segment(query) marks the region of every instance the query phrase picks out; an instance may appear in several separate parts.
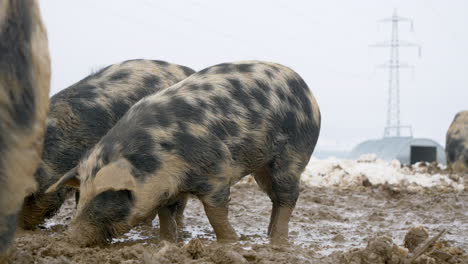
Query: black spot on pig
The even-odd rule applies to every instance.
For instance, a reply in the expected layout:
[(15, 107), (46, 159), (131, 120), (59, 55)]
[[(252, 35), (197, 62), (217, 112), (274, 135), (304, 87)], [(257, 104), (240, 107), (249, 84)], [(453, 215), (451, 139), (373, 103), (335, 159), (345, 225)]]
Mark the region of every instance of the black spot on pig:
[(154, 63), (158, 66), (165, 67), (169, 65), (169, 63), (164, 61), (157, 60), (153, 60)]
[(87, 127), (93, 131), (98, 135), (105, 135), (108, 130), (113, 127), (112, 117), (108, 111), (103, 106), (97, 105), (89, 105), (83, 104), (77, 101), (71, 100), (69, 102), (73, 109), (78, 110), (73, 112), (79, 117), (84, 126)]
[(144, 86), (150, 89), (154, 87), (155, 87), (160, 84), (160, 78), (158, 76), (154, 75), (148, 75), (143, 78), (143, 80)]
[(203, 83), (205, 84), (201, 84), (203, 85), (201, 86), (204, 91), (211, 91), (213, 90), (213, 86), (209, 83)]
[(84, 99), (88, 101), (90, 101), (97, 97), (97, 95), (96, 86), (87, 84), (86, 85), (80, 86), (80, 93), (76, 95), (81, 99)]
[(127, 140), (129, 140), (123, 148), (124, 150), (123, 156), (138, 170), (136, 177), (144, 180), (147, 174), (153, 173), (161, 167), (161, 162), (157, 156), (154, 150), (154, 142), (152, 138), (149, 134), (142, 130), (134, 130)]
[(271, 80), (273, 76), (273, 73), (269, 70), (264, 70), (264, 72)]
[(176, 132), (174, 135), (174, 142), (176, 153), (190, 165), (201, 169), (200, 173), (203, 174), (214, 175), (219, 170), (219, 166), (226, 154), (222, 151), (220, 143), (214, 136), (198, 137), (186, 132)]
[(259, 112), (252, 110), (249, 113), (248, 111), (247, 119), (249, 120), (249, 124), (250, 122), (252, 128), (258, 127), (259, 123), (261, 123), (263, 118), (261, 114)]
[(174, 145), (172, 142), (170, 142), (164, 141), (166, 142), (161, 142), (160, 145), (164, 150), (169, 152), (174, 149), (175, 146)]
[(197, 98), (196, 100), (198, 107), (202, 108), (203, 109), (207, 109), (208, 105), (205, 101)]
[(303, 79), (298, 76), (296, 78), (288, 80), (288, 85), (292, 90), (293, 95), (300, 100), (300, 104), (302, 105), (302, 108), (305, 113), (309, 113), (312, 112), (312, 108), (311, 103), (307, 96), (308, 88), (307, 84), (303, 81)]
[(226, 139), (227, 136), (238, 136), (240, 132), (240, 130), (238, 126), (235, 121), (223, 119), (218, 121), (217, 121), (210, 125), (209, 127), (209, 131), (215, 135), (220, 139), (222, 140)]
[[(295, 113), (288, 111), (281, 114), (277, 114), (273, 115), (270, 121), (272, 125), (268, 133), (269, 140), (276, 140), (276, 135), (282, 134), (283, 135), (288, 135), (287, 141), (294, 147), (298, 150), (301, 150), (305, 146), (311, 145), (311, 140), (313, 140), (313, 136), (308, 133), (303, 133), (306, 125), (312, 126), (312, 121), (305, 124), (300, 124), (296, 117)], [(306, 130), (309, 131), (309, 129)]]
[(272, 188), (274, 195), (276, 198), (275, 200), (279, 201), (279, 206), (284, 206), (293, 207), (296, 203), (299, 193), (299, 184), (292, 174), (291, 176), (283, 176), (280, 181), (277, 179), (272, 180)]
[(128, 79), (128, 78), (131, 73), (129, 70), (120, 70), (110, 75), (109, 80), (111, 81), (115, 81), (115, 82), (124, 80)]
[(260, 88), (264, 93), (268, 93), (272, 90), (271, 89), (264, 81), (259, 80), (255, 80), (255, 83), (259, 89)]
[(193, 92), (194, 91), (196, 91), (200, 89), (200, 86), (196, 84), (190, 84), (188, 87), (189, 90)]
[(286, 101), (288, 105), (292, 108), (296, 110), (298, 110), (298, 107), (300, 107), (298, 99), (294, 96), (290, 94), (289, 93), (286, 97)]
[(201, 109), (196, 107), (192, 105), (182, 98), (180, 97), (176, 97), (171, 100), (168, 105), (168, 109), (170, 109), (174, 114), (177, 119), (181, 121), (190, 121), (194, 123), (201, 123), (203, 120), (205, 115), (204, 114), (204, 109)]
[(241, 83), (238, 79), (234, 79), (230, 78), (228, 80), (231, 86), (230, 92), (233, 98), (234, 99), (245, 107), (249, 109), (251, 109), (252, 103), (252, 99), (249, 94), (246, 93), (244, 88)]
[(115, 99), (111, 101), (110, 108), (110, 112), (114, 114), (114, 121), (115, 123), (127, 112), (131, 105), (126, 100), (122, 99)]
[(274, 65), (270, 65), (271, 69), (277, 73), (280, 73), (281, 71), (282, 70), (278, 67)]
[(253, 65), (251, 64), (235, 64), (237, 71), (239, 71), (241, 73), (248, 73), (253, 72)]
[(212, 186), (209, 182), (208, 180), (209, 178), (205, 175), (190, 169), (185, 174), (185, 178), (181, 185), (181, 189), (185, 192), (187, 192), (191, 193), (195, 195), (203, 195), (208, 193), (212, 191), (213, 187)]
[(183, 66), (179, 66), (186, 76), (189, 76), (193, 74), (194, 72), (195, 74), (195, 71), (187, 67)]
[(109, 164), (112, 159), (113, 161), (113, 158), (118, 152), (115, 142), (108, 138), (104, 138), (102, 144), (102, 151), (100, 156), (103, 164), (103, 166)]
[(260, 105), (264, 108), (268, 108), (270, 105), (270, 103), (268, 99), (265, 95), (265, 94), (262, 90), (258, 89), (254, 89), (251, 91), (252, 95)]
[(286, 95), (284, 91), (280, 88), (277, 88), (276, 91), (276, 95), (277, 93), (278, 97), (281, 101), (285, 101), (286, 99)]
[[(166, 128), (170, 126), (171, 122), (171, 118), (168, 114), (167, 107), (161, 104), (154, 104), (147, 101), (141, 101), (136, 105), (132, 107), (134, 115), (138, 117), (138, 126), (140, 125), (144, 128), (148, 128), (156, 126), (162, 127)], [(148, 109), (152, 109), (149, 112)]]
[(186, 133), (188, 129), (188, 126), (186, 122), (177, 121), (177, 127), (180, 132)]
[(233, 72), (234, 69), (233, 68), (231, 64), (223, 63), (214, 66), (214, 73), (219, 74), (227, 74)]
[(134, 91), (126, 97), (133, 102), (137, 102), (142, 99), (142, 98), (147, 96), (153, 93), (155, 88), (145, 87), (149, 89), (138, 89)]
[(144, 180), (146, 175), (154, 172), (160, 168), (161, 166), (161, 162), (156, 156), (156, 154), (140, 153), (133, 153), (125, 156), (130, 163), (138, 170), (137, 172), (133, 171), (136, 178), (138, 178)]
[(232, 114), (233, 110), (233, 106), (231, 100), (228, 98), (223, 96), (215, 95), (216, 96), (212, 96), (211, 99), (215, 107), (214, 109), (219, 109), (221, 110), (223, 115), (228, 116), (226, 115)]

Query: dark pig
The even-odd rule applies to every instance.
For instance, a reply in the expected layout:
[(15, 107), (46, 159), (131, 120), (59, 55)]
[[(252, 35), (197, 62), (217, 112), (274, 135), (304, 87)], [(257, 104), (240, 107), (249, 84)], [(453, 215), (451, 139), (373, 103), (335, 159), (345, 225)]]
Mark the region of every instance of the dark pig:
[(31, 0), (0, 0), (0, 263), (6, 262), (9, 248), (14, 236), (17, 225), (18, 212), (23, 202), (24, 197), (36, 189), (36, 184), (33, 176), (39, 162), (41, 152), (48, 106), (48, 97), (50, 85), (50, 63), (47, 34), (42, 21), (37, 1)]
[(187, 67), (156, 60), (130, 60), (124, 62), (108, 66), (73, 85), (55, 94), (51, 99), (41, 163), (35, 174), (39, 187), (37, 191), (25, 199), (20, 218), (20, 226), (26, 229), (32, 229), (56, 213), (72, 189), (68, 188), (61, 188), (52, 193), (47, 194), (43, 192), (77, 164), (82, 155), (95, 144), (108, 132), (127, 111), (132, 105), (144, 97), (168, 87), (184, 79), (195, 71)]
[(456, 115), (449, 128), (447, 132), (446, 139), (446, 158), (448, 167), (454, 172), (461, 173), (468, 173), (468, 111), (461, 111)]
[(279, 64), (255, 61), (226, 63), (207, 68), (171, 87), (138, 102), (127, 113), (83, 158), (77, 168), (77, 174), (69, 173), (51, 187), (50, 191), (64, 185), (79, 186), (81, 194), (76, 216), (70, 225), (70, 235), (81, 244), (90, 245), (109, 242), (111, 238), (126, 231), (158, 208), (161, 221), (161, 238), (174, 241), (176, 233), (175, 209), (180, 196), (191, 194), (197, 196), (203, 203), (206, 215), (216, 234), (218, 241), (233, 241), (239, 238), (228, 220), (228, 204), (231, 186), (248, 174), (253, 174), (256, 181), (270, 198), (273, 204), (268, 232), (272, 243), (286, 242), (288, 238), (288, 224), (299, 194), (300, 176), (307, 164), (315, 147), (319, 134), (321, 119), (319, 108), (309, 88), (300, 76), (290, 69)]

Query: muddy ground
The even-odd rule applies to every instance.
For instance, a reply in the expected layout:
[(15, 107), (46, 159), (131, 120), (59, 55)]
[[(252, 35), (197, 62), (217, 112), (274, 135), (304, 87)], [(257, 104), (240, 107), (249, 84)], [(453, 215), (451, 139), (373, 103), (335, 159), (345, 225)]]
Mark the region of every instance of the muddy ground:
[(214, 234), (207, 220), (199, 200), (192, 199), (187, 207), (183, 242), (172, 244), (158, 241), (158, 219), (150, 225), (138, 226), (123, 236), (115, 239), (111, 245), (105, 247), (79, 248), (67, 239), (64, 231), (74, 212), (74, 202), (70, 199), (62, 208), (60, 214), (46, 223), (43, 229), (35, 231), (19, 231), (10, 260), (14, 263), (378, 263), (401, 263), (413, 253), (403, 246), (405, 234), (413, 227), (422, 226), (426, 229), (416, 234), (412, 239), (408, 239), (406, 246), (410, 248), (418, 245), (410, 241), (422, 240), (435, 235), (444, 228), (448, 231), (427, 252), (414, 263), (468, 263), (468, 191), (434, 191), (413, 192), (397, 190), (391, 186), (371, 186), (364, 182), (362, 187), (350, 189), (316, 188), (303, 187), (290, 226), (290, 246), (269, 246), (266, 233), (271, 206), (269, 199), (258, 188), (252, 180), (247, 179), (233, 187), (230, 208), (230, 218), (234, 227), (241, 236), (241, 241), (234, 244), (221, 245), (214, 242)]

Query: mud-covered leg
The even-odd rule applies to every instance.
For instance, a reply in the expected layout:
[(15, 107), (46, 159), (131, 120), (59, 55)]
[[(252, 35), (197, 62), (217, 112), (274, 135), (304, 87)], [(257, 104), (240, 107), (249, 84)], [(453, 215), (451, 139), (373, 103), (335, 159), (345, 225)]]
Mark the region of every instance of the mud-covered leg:
[(184, 211), (188, 200), (188, 196), (184, 195), (181, 195), (181, 196), (178, 200), (175, 205), (175, 215), (176, 219), (177, 227), (178, 230), (182, 230), (184, 226)]
[(177, 240), (177, 226), (176, 219), (173, 209), (168, 206), (163, 206), (159, 208), (158, 207), (158, 212), (160, 223), (160, 236), (161, 240), (166, 240), (172, 242), (176, 242)]
[(238, 237), (234, 229), (229, 222), (228, 215), (228, 207), (230, 191), (229, 185), (225, 185), (222, 189), (217, 191), (212, 197), (205, 197), (201, 198), (202, 204), (203, 202), (204, 209), (209, 221), (213, 228), (217, 238), (217, 242), (233, 242), (238, 240)]
[(188, 199), (187, 195), (180, 195), (176, 200), (172, 202), (165, 206), (158, 208), (157, 212), (159, 216), (160, 222), (160, 233), (161, 239), (173, 242), (177, 241), (178, 233), (183, 227), (183, 213)]
[(275, 204), (273, 204), (272, 209), (270, 220), (270, 222), (268, 228), (267, 235), (269, 235), (270, 237), (271, 233), (272, 227), (277, 218), (277, 212), (278, 206), (275, 206)]
[(228, 218), (228, 206), (222, 207), (213, 207), (208, 205), (204, 203), (204, 208), (210, 223), (214, 229), (218, 242), (233, 242), (238, 240), (238, 237), (234, 229), (230, 224)]
[(288, 230), (289, 221), (299, 194), (299, 173), (293, 173), (288, 166), (279, 167), (280, 164), (272, 163), (254, 173), (254, 177), (261, 189), (267, 193), (272, 201), (272, 210), (270, 222), (268, 229), (268, 234), (270, 237), (272, 244), (282, 244), (288, 242)]
[(289, 223), (294, 207), (286, 206), (279, 206), (276, 208), (277, 212), (271, 224), (271, 229), (270, 236), (272, 244), (281, 244), (288, 243)]
[(75, 209), (77, 209), (80, 197), (80, 195), (79, 190), (76, 190), (75, 193)]

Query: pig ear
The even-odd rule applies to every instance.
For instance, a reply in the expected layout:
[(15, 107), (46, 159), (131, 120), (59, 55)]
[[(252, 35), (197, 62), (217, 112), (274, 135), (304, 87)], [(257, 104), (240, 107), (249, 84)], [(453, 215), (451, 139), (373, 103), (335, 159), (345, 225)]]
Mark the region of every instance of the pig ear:
[(136, 187), (136, 182), (134, 177), (131, 171), (131, 166), (129, 162), (125, 159), (121, 159), (117, 161), (107, 165), (98, 171), (94, 180), (94, 185), (98, 193), (103, 191), (110, 190), (116, 190), (114, 191), (123, 190), (127, 190), (134, 191)]
[(47, 189), (46, 192), (47, 193), (53, 192), (57, 190), (61, 187), (64, 186), (76, 188), (78, 189), (80, 185), (80, 180), (78, 176), (78, 169), (79, 168), (75, 167), (74, 168), (70, 170), (64, 175), (54, 184)]

